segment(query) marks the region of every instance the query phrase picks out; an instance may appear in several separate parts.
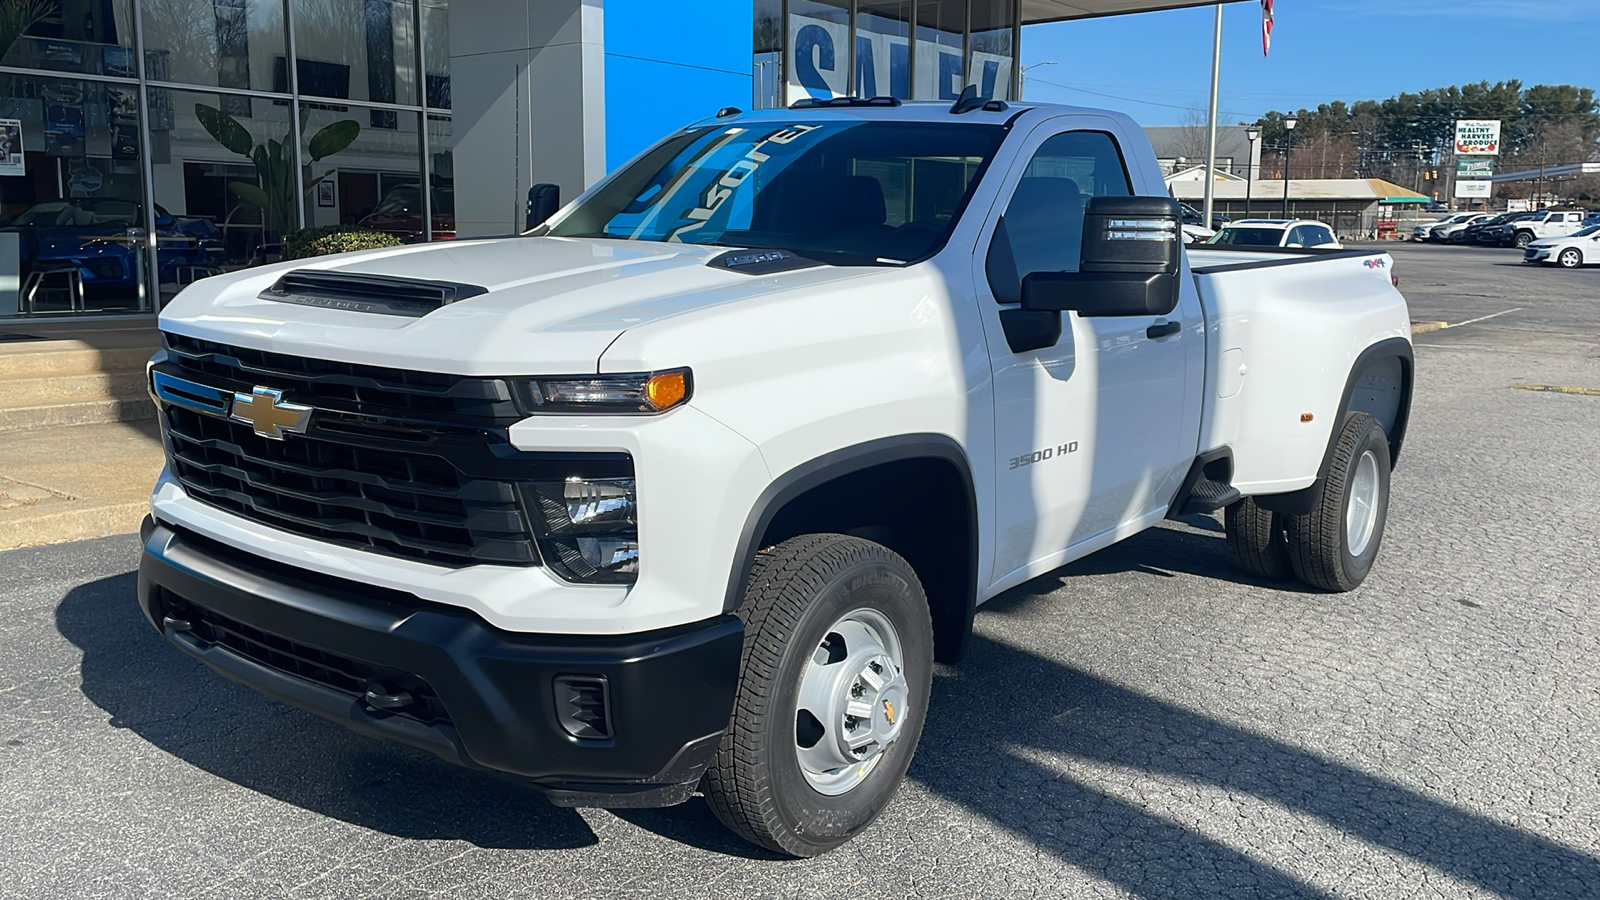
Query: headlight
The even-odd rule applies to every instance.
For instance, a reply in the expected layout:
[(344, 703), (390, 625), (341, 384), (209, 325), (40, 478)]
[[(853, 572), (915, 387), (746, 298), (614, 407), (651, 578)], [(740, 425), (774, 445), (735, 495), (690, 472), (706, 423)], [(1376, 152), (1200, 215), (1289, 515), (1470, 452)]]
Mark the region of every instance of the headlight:
[(639, 560), (635, 482), (634, 478), (589, 478), (573, 476), (561, 481), (540, 481), (532, 484), (534, 507), (542, 517), (544, 526), (538, 540), (542, 557), (556, 573), (570, 581), (590, 583), (631, 583), (636, 580)]
[(527, 379), (518, 383), (523, 412), (530, 414), (574, 413), (655, 414), (679, 406), (689, 399), (693, 387), (690, 369), (682, 368), (648, 373), (540, 378)]

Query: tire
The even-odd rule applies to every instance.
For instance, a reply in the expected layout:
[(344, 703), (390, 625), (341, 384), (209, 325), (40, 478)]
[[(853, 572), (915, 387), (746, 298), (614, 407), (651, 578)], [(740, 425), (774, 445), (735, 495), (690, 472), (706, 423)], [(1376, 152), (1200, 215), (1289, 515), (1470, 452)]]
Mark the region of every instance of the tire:
[(1283, 516), (1258, 506), (1253, 499), (1247, 497), (1226, 507), (1224, 517), (1225, 535), (1230, 556), (1235, 565), (1249, 575), (1268, 581), (1286, 581), (1295, 577), (1288, 553)]
[(1580, 267), (1583, 263), (1583, 255), (1577, 248), (1568, 248), (1560, 253), (1558, 257), (1558, 264), (1564, 268), (1575, 268)]
[(1512, 242), (1512, 246), (1519, 250), (1525, 249), (1527, 245), (1535, 239), (1531, 232), (1522, 231), (1515, 234)]
[(1308, 513), (1285, 517), (1290, 562), (1297, 577), (1309, 586), (1329, 592), (1351, 591), (1365, 581), (1379, 550), (1385, 525), (1390, 483), (1390, 454), (1388, 440), (1381, 425), (1369, 414), (1354, 412), (1347, 414), (1331, 454), (1316, 504)]
[[(749, 842), (792, 856), (812, 858), (838, 846), (868, 827), (891, 801), (908, 768), (919, 739), (931, 691), (933, 643), (929, 606), (916, 574), (906, 560), (879, 544), (841, 534), (810, 534), (789, 540), (758, 554), (738, 614), (746, 628), (738, 690), (731, 723), (701, 783), (714, 816)], [(836, 772), (806, 767), (801, 760), (844, 750), (838, 741), (858, 719), (846, 717), (842, 703), (859, 704), (858, 688), (873, 693), (866, 729), (887, 736), (866, 765), (845, 765)], [(903, 680), (889, 679), (880, 692), (866, 682), (875, 637), (892, 663), (894, 654), (884, 628), (897, 640)], [(814, 686), (836, 686), (824, 692), (834, 705), (822, 710)], [(847, 667), (830, 674), (832, 665)]]

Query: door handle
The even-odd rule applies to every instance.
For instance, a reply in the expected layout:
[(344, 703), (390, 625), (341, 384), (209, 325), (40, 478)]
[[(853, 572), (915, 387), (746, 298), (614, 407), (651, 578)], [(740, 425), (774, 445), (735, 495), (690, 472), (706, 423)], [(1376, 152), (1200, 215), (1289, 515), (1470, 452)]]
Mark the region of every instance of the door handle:
[(1148, 338), (1153, 340), (1177, 334), (1182, 330), (1181, 325), (1177, 322), (1166, 322), (1153, 325), (1148, 328), (1146, 332)]

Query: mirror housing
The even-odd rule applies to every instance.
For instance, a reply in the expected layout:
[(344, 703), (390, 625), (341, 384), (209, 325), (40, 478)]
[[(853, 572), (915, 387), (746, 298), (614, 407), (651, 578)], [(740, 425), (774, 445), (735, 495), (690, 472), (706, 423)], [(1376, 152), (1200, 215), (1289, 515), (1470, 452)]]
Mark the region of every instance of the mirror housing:
[(1151, 316), (1168, 314), (1178, 305), (1182, 256), (1182, 213), (1178, 201), (1165, 197), (1094, 197), (1086, 207), (1079, 272), (1037, 272), (1026, 275), (1021, 283), (1021, 309), (1028, 311), (1076, 311), (1082, 316)]
[(558, 185), (548, 183), (534, 184), (528, 191), (526, 217), (526, 230), (530, 230), (544, 223), (560, 209), (560, 190)]

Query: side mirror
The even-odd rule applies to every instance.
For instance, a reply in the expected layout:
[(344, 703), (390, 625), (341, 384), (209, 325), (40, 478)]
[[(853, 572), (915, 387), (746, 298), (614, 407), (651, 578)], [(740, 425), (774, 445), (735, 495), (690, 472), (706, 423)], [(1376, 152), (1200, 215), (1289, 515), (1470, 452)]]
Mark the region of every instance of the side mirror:
[(1082, 316), (1151, 316), (1168, 314), (1178, 305), (1182, 256), (1181, 210), (1176, 201), (1161, 197), (1096, 197), (1089, 200), (1085, 216), (1079, 272), (1037, 272), (1026, 275), (1021, 284), (1021, 309), (1025, 311), (1076, 311)]
[(542, 224), (560, 209), (560, 192), (558, 184), (542, 183), (531, 187), (528, 191), (526, 229), (530, 230)]

